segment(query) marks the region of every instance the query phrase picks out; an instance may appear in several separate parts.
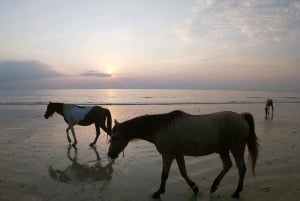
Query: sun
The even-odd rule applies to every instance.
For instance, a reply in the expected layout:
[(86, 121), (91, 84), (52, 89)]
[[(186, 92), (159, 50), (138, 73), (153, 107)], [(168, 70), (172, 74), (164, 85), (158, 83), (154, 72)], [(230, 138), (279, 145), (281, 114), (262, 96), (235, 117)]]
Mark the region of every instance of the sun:
[(114, 71), (113, 70), (112, 68), (108, 68), (106, 71), (107, 74), (111, 74), (112, 75)]
[(112, 75), (114, 72), (114, 65), (112, 64), (108, 64), (106, 67), (106, 73)]

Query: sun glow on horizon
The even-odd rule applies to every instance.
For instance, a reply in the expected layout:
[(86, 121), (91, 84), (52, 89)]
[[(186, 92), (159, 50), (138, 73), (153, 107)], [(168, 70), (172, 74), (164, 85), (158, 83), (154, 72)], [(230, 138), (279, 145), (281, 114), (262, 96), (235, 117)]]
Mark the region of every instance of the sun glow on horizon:
[(107, 67), (105, 67), (107, 75), (108, 74), (113, 75), (114, 73), (115, 65), (111, 64), (113, 63), (108, 63), (109, 64), (105, 65)]

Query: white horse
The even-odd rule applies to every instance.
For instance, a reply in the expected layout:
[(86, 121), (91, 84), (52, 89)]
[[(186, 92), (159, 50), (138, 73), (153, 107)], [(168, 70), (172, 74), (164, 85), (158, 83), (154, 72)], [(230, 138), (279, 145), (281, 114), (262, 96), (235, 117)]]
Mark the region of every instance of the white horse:
[[(71, 130), (74, 139), (73, 146), (77, 145), (77, 140), (75, 135), (74, 126), (75, 125), (87, 126), (91, 124), (95, 124), (96, 132), (96, 136), (94, 140), (90, 145), (91, 146), (95, 145), (100, 134), (100, 126), (109, 136), (111, 132), (111, 114), (109, 110), (105, 108), (98, 106), (88, 106), (84, 107), (76, 105), (70, 104), (58, 103), (54, 103), (50, 102), (47, 107), (44, 117), (47, 119), (51, 116), (56, 112), (61, 115), (62, 115), (64, 119), (68, 126), (66, 130), (68, 142), (71, 143), (71, 140), (69, 136), (69, 130)], [(106, 126), (105, 124), (106, 121)]]

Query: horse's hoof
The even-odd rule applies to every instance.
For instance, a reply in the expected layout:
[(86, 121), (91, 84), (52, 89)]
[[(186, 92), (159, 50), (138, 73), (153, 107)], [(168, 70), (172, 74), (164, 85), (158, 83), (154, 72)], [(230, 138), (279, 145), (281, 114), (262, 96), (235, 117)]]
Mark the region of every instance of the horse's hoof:
[(95, 143), (90, 143), (90, 146), (93, 147), (95, 146)]
[(238, 198), (239, 198), (239, 193), (235, 193), (237, 192), (234, 193), (230, 196), (235, 199)]
[(151, 197), (151, 198), (156, 199), (160, 198), (160, 193), (158, 192), (157, 192), (153, 193), (153, 195)]
[(192, 189), (194, 193), (194, 194), (198, 194), (199, 190), (197, 186), (198, 185), (194, 185), (192, 188)]
[(217, 189), (217, 186), (215, 185), (213, 185), (210, 190), (210, 193), (214, 193)]

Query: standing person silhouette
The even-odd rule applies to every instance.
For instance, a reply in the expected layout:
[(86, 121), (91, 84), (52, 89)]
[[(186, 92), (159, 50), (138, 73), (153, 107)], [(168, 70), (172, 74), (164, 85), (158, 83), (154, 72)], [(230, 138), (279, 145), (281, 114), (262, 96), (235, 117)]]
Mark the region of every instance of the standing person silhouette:
[(269, 118), (270, 116), (269, 115), (269, 111), (271, 107), (272, 110), (271, 119), (273, 119), (273, 110), (274, 112), (273, 100), (272, 99), (268, 99), (266, 100), (265, 109), (265, 119)]

